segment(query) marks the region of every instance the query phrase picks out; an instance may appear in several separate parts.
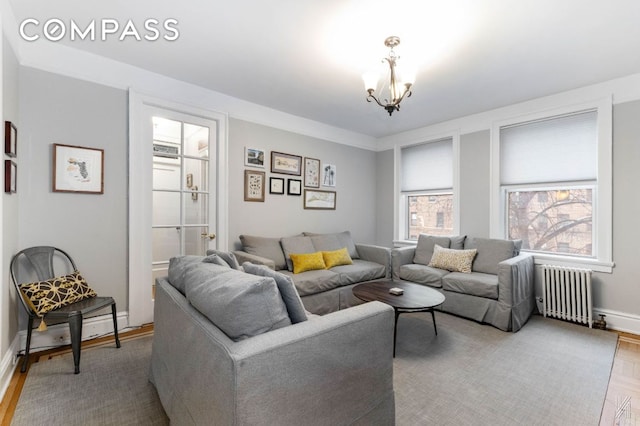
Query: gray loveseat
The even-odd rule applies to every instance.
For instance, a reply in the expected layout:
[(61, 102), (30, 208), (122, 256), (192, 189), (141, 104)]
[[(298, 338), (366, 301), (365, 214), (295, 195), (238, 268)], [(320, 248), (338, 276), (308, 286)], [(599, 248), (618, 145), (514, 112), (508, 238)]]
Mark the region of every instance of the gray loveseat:
[[(459, 236), (455, 237), (440, 237), (420, 234), (417, 245), (392, 249), (392, 278), (423, 284), (437, 289), (445, 295), (446, 300), (439, 308), (440, 310), (492, 325), (504, 331), (517, 331), (526, 323), (535, 308), (533, 256), (519, 253), (521, 242), (516, 241)], [(429, 266), (436, 244), (444, 248), (458, 250), (476, 250), (470, 273), (456, 272)]]
[[(319, 234), (307, 232), (291, 237), (274, 238), (245, 235), (239, 236), (243, 249), (233, 252), (241, 264), (247, 262), (266, 266), (291, 277), (307, 310), (320, 315), (364, 303), (352, 295), (352, 288), (358, 283), (384, 278), (390, 278), (390, 263), (391, 249), (379, 246), (354, 243), (349, 231), (329, 234)], [(290, 254), (309, 253), (320, 251), (331, 251), (346, 248), (352, 260), (352, 264), (337, 266), (327, 269), (312, 270), (300, 273), (293, 273)]]
[(330, 424), (391, 425), (395, 423), (392, 352), (393, 338), (393, 309), (379, 302), (365, 304), (323, 316), (307, 314), (290, 279), (263, 266), (247, 265), (253, 274), (227, 267), (218, 254), (206, 258), (191, 256), (171, 259), (168, 277), (157, 279), (154, 314), (155, 320), (150, 372), (150, 380), (156, 388), (164, 408), (173, 425), (326, 425)]

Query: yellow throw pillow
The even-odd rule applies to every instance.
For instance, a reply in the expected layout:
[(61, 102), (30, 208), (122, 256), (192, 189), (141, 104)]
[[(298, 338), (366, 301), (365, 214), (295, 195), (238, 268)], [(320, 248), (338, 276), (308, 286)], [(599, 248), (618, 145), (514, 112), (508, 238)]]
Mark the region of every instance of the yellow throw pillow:
[(346, 247), (341, 249), (333, 251), (323, 251), (322, 255), (327, 269), (331, 268), (335, 266), (344, 265), (349, 265), (353, 263), (351, 258)]
[(477, 250), (473, 249), (466, 250), (448, 249), (435, 244), (434, 247), (434, 252), (428, 266), (436, 268), (443, 269), (454, 272), (471, 273), (471, 269), (474, 257), (476, 256)]
[(289, 254), (293, 264), (293, 273), (296, 274), (310, 270), (314, 270), (325, 269), (325, 265), (322, 254), (321, 252), (314, 252), (316, 253), (296, 254)]
[(53, 310), (87, 298), (96, 296), (95, 291), (90, 288), (85, 280), (77, 270), (71, 274), (64, 276), (57, 277), (47, 281), (20, 284), (19, 287), (27, 303), (39, 317), (43, 317), (47, 313)]

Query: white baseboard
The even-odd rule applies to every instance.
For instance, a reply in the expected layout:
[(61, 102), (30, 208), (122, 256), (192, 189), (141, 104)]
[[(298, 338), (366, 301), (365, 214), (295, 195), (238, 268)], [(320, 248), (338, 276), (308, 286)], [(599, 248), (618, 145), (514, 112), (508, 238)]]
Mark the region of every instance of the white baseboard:
[(599, 319), (599, 315), (602, 314), (606, 315), (605, 320), (607, 324), (607, 328), (610, 329), (640, 335), (640, 316), (632, 314), (616, 311), (598, 308), (594, 308), (593, 311), (594, 319)]
[[(36, 330), (32, 331), (31, 346), (30, 352), (33, 353), (71, 343), (68, 323), (62, 323), (48, 326), (46, 331), (40, 332)], [(83, 320), (82, 341), (87, 340), (113, 333), (113, 319), (111, 313), (89, 318)], [(118, 331), (128, 327), (128, 312), (119, 312), (117, 315)], [(26, 343), (27, 330), (21, 330), (18, 334), (20, 338), (19, 352), (23, 354)]]
[(16, 334), (9, 348), (2, 357), (0, 364), (0, 400), (2, 400), (10, 384), (18, 359), (17, 355), (19, 348), (19, 335)]

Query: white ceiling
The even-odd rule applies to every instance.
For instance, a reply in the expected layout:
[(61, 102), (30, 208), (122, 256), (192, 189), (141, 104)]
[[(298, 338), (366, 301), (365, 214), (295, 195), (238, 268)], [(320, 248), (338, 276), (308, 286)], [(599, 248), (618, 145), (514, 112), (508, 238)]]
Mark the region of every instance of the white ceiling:
[[(142, 35), (147, 34), (142, 23), (149, 18), (178, 20), (179, 39), (175, 41), (137, 41), (130, 37), (123, 42), (111, 35), (107, 41), (62, 41), (66, 44), (278, 110), (375, 137), (380, 137), (519, 102), (640, 72), (640, 0), (424, 0), (420, 1), (340, 0), (181, 0), (9, 0), (18, 23), (27, 18), (36, 18), (42, 23), (54, 17), (68, 24), (73, 19), (82, 29), (93, 19), (115, 18), (123, 27), (130, 18)], [(379, 106), (366, 102), (361, 74), (388, 53), (382, 42), (388, 35), (399, 35), (403, 41), (397, 50), (403, 61), (415, 62), (418, 70), (412, 96), (404, 100), (399, 111), (390, 116)], [(42, 38), (35, 43), (52, 43)]]

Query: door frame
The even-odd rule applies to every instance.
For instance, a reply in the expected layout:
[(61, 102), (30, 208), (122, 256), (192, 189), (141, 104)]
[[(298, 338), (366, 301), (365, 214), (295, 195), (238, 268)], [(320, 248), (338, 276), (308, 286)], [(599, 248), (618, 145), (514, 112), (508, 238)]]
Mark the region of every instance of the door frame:
[(151, 268), (152, 260), (151, 256), (152, 236), (151, 231), (152, 209), (151, 198), (152, 174), (152, 151), (145, 140), (145, 106), (153, 107), (204, 118), (217, 122), (216, 130), (217, 150), (215, 157), (216, 178), (216, 187), (209, 190), (216, 195), (216, 219), (215, 228), (217, 247), (222, 250), (228, 250), (228, 168), (228, 115), (150, 96), (129, 90), (129, 149), (128, 246), (129, 255), (128, 288), (128, 326), (133, 327), (153, 322), (153, 302), (151, 297), (149, 284), (152, 279)]

